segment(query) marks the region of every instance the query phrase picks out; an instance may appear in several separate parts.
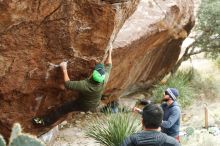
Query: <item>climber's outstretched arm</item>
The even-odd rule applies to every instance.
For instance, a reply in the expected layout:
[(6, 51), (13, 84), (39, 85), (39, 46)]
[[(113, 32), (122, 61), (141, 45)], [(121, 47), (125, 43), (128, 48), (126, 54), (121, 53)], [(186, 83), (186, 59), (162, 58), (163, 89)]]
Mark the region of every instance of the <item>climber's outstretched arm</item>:
[(68, 75), (67, 68), (67, 62), (63, 62), (59, 64), (61, 65), (60, 66), (63, 72), (64, 80), (65, 82), (70, 81), (70, 79)]
[(111, 42), (110, 47), (108, 51), (108, 56), (106, 61), (105, 64), (112, 64), (112, 47), (113, 49), (112, 44)]

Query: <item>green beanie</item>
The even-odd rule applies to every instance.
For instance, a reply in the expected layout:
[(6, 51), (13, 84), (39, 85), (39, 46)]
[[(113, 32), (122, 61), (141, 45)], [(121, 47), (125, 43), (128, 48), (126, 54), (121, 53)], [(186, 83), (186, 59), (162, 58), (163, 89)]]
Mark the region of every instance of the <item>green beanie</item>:
[(101, 75), (98, 71), (94, 70), (92, 76), (94, 81), (95, 81), (99, 83), (103, 83), (105, 78), (105, 74), (103, 75)]

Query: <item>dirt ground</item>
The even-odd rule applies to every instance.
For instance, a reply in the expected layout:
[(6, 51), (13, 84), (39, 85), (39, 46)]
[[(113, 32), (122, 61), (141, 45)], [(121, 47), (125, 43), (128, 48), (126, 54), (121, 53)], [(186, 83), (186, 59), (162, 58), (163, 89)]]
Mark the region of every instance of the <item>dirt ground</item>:
[(94, 119), (94, 117), (99, 116), (97, 113), (93, 113), (89, 112), (85, 113), (86, 112), (82, 112), (78, 113), (74, 113), (68, 117), (67, 121), (64, 121), (63, 124), (59, 125), (60, 132), (59, 132), (57, 137), (53, 143), (52, 146), (100, 146), (100, 144), (96, 143), (97, 142), (93, 139), (88, 137), (87, 138), (85, 132), (88, 126), (87, 126), (92, 119)]
[[(215, 136), (209, 133), (209, 131), (203, 128), (205, 124), (204, 117), (204, 104), (207, 104), (209, 111), (209, 126), (220, 127), (220, 71), (216, 69), (214, 65), (211, 61), (198, 58), (193, 60), (193, 67), (197, 69), (205, 78), (210, 78), (214, 81), (214, 85), (216, 88), (214, 92), (216, 92), (216, 96), (212, 98), (213, 94), (201, 94), (197, 100), (189, 107), (183, 110), (182, 111), (181, 135), (182, 134), (181, 140), (182, 146), (220, 146), (220, 133)], [(60, 130), (57, 137), (51, 145), (54, 146), (101, 146), (100, 144), (96, 143), (96, 141), (91, 138), (86, 137), (85, 132), (87, 128), (87, 124), (98, 114), (94, 113), (86, 113), (80, 112), (82, 113), (75, 113), (70, 116), (69, 120), (65, 121), (63, 125), (59, 126)], [(189, 129), (193, 129), (192, 135), (187, 135), (185, 132), (187, 128)], [(183, 68), (190, 65), (187, 62), (183, 64)]]
[[(187, 137), (183, 137), (182, 141), (182, 145), (185, 146), (220, 146), (220, 112), (220, 70), (216, 67), (214, 63), (209, 60), (204, 59), (200, 58), (194, 58), (192, 64), (193, 68), (194, 68), (202, 75), (204, 79), (209, 79), (214, 82), (212, 82), (215, 89), (211, 89), (207, 88), (205, 92), (205, 94), (200, 94), (198, 98), (191, 106), (187, 108), (182, 111), (182, 123), (181, 125), (182, 131), (187, 128), (189, 127), (194, 129), (194, 131), (193, 135)], [(205, 123), (205, 105), (207, 106), (208, 110), (208, 114), (209, 130), (204, 129)], [(215, 136), (211, 132), (213, 128), (217, 132)], [(187, 62), (182, 65), (183, 67), (188, 66), (189, 66), (189, 62)], [(208, 83), (204, 85), (209, 87)]]

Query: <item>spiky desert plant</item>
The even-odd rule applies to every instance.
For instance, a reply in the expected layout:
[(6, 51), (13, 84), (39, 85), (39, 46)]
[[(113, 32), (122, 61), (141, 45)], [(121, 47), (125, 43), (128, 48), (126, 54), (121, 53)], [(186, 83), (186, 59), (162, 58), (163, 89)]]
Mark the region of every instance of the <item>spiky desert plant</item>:
[(27, 134), (21, 134), (19, 135), (15, 138), (13, 140), (10, 144), (10, 146), (44, 146), (44, 144), (39, 140), (35, 137), (31, 135)]
[[(13, 126), (12, 131), (9, 142), (8, 146), (44, 146), (46, 145), (35, 137), (35, 136), (27, 134), (22, 133), (22, 131), (21, 127), (19, 123), (15, 123)], [(3, 137), (0, 134), (0, 146), (6, 146), (6, 143)]]
[(13, 139), (14, 139), (20, 134), (21, 134), (22, 129), (21, 128), (20, 124), (17, 123), (16, 122), (13, 126), (10, 138), (9, 143), (12, 143)]
[(6, 146), (6, 143), (2, 135), (0, 135), (0, 146)]
[(93, 138), (99, 143), (106, 146), (119, 146), (123, 141), (126, 137), (140, 130), (141, 129), (140, 118), (129, 113), (120, 113), (116, 114), (112, 114), (104, 117), (100, 119), (98, 118), (93, 121), (89, 126), (88, 130), (86, 131), (86, 135)]

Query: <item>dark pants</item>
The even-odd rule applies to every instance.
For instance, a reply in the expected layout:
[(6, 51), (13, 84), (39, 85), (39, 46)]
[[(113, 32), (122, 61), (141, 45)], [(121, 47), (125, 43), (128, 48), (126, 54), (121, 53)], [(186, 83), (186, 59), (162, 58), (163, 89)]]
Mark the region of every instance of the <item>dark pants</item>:
[(72, 100), (74, 101), (70, 101), (65, 103), (56, 109), (52, 111), (48, 114), (42, 117), (44, 121), (45, 126), (51, 125), (52, 124), (58, 120), (59, 118), (68, 113), (74, 111), (88, 111), (88, 110), (80, 108), (80, 102), (77, 100)]

